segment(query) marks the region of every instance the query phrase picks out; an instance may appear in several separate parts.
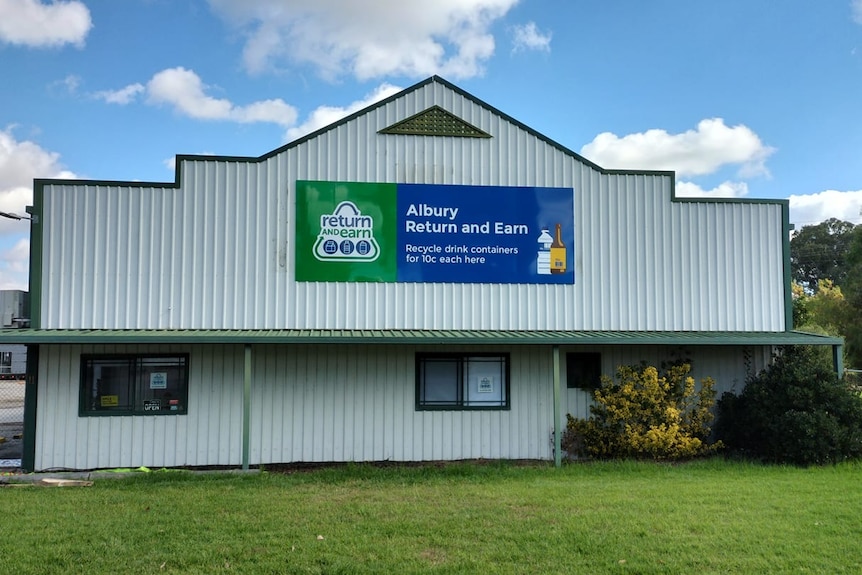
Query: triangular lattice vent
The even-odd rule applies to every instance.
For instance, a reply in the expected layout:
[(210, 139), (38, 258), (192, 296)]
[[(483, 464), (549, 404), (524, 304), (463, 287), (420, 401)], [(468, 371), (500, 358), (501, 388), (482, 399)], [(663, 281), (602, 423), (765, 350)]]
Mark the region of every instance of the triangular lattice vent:
[(469, 137), (490, 138), (490, 135), (436, 105), (419, 113), (381, 130), (379, 133), (384, 134)]

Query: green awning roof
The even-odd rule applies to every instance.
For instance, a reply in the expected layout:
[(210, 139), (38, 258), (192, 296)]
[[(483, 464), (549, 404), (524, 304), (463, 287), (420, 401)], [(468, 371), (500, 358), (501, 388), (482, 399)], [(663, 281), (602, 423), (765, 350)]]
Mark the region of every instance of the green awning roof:
[(803, 332), (736, 332), (668, 331), (657, 332), (637, 331), (545, 331), (495, 330), (357, 330), (343, 329), (321, 330), (277, 329), (243, 330), (189, 329), (148, 329), (144, 330), (88, 329), (40, 329), (25, 328), (0, 330), (0, 344), (138, 344), (151, 343), (200, 344), (231, 344), (304, 343), (327, 344), (350, 343), (379, 344), (460, 344), (483, 345), (788, 345), (797, 344), (820, 345), (842, 345), (844, 339)]

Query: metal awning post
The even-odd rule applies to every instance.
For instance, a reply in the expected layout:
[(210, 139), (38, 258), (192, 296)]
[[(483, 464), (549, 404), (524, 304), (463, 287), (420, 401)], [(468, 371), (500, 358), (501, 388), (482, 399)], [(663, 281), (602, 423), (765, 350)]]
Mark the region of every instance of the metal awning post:
[(560, 468), (562, 460), (561, 455), (561, 439), (562, 431), (561, 427), (560, 406), (561, 387), (560, 382), (560, 357), (559, 346), (553, 345), (553, 406), (554, 412), (553, 416), (554, 428), (554, 461), (555, 467)]
[(843, 345), (832, 345), (833, 358), (833, 362), (834, 368), (839, 378), (843, 377), (844, 373), (843, 356)]
[(251, 389), (252, 367), (252, 346), (246, 343), (244, 354), (244, 377), (243, 400), (242, 439), (242, 470), (249, 470), (250, 425), (250, 411)]

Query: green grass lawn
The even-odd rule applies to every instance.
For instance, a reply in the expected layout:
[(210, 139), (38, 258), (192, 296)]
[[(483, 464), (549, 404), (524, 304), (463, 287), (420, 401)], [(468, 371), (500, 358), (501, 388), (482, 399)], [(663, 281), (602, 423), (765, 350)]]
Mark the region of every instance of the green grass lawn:
[(568, 465), (559, 470), (543, 465), (524, 466), (501, 464), (377, 468), (361, 465), (288, 474), (197, 475), (181, 472), (148, 474), (130, 479), (97, 480), (93, 487), (7, 487), (0, 490), (3, 511), (0, 568), (1, 573), (580, 573), (862, 573), (862, 463), (816, 468), (771, 467), (718, 459), (677, 465), (627, 462)]

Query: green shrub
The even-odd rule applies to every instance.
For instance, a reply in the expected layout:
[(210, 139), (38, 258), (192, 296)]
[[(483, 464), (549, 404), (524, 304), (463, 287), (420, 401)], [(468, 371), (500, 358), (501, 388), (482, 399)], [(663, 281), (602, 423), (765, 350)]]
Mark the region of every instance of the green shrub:
[(699, 392), (690, 373), (690, 364), (672, 365), (662, 377), (653, 366), (618, 367), (616, 381), (606, 376), (602, 376), (602, 387), (594, 391), (594, 402), (589, 420), (579, 420), (567, 415), (567, 428), (562, 439), (563, 448), (571, 455), (586, 455), (598, 458), (623, 458), (679, 459), (703, 455), (719, 446), (709, 444), (711, 409), (715, 401), (714, 381), (710, 378), (703, 379)]
[(740, 395), (724, 394), (718, 404), (717, 436), (735, 452), (766, 461), (804, 465), (832, 463), (862, 456), (862, 399), (837, 377), (830, 362), (816, 349), (806, 346), (789, 346), (780, 350), (771, 365), (749, 380)]

